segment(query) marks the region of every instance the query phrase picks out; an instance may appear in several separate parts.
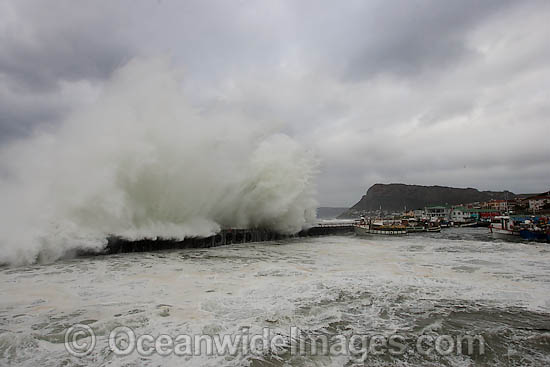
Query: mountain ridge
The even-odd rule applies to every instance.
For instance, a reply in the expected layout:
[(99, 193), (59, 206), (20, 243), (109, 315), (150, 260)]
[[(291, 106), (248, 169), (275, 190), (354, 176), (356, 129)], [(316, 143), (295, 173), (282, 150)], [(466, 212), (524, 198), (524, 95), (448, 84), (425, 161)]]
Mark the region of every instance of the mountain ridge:
[(389, 211), (407, 210), (421, 208), (432, 205), (455, 205), (476, 202), (482, 202), (491, 200), (514, 199), (517, 195), (509, 191), (480, 191), (474, 188), (457, 188), (437, 185), (429, 186), (395, 183), (385, 184), (377, 183), (372, 185), (357, 203), (351, 207), (348, 211), (372, 211), (379, 210), (382, 206), (382, 210)]

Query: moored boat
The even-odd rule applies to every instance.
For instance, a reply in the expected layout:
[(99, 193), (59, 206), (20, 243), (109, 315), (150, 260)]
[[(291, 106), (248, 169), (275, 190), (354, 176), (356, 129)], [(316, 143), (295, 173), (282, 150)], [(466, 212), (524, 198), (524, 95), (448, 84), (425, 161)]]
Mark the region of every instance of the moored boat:
[(520, 229), (519, 234), (521, 238), (529, 241), (533, 241), (548, 242), (549, 237), (550, 235), (541, 230), (539, 230), (535, 228), (526, 228), (521, 230)]
[(440, 228), (448, 228), (452, 225), (450, 223), (445, 220), (441, 221), (440, 222)]
[(369, 235), (373, 234), (378, 235), (403, 235), (407, 234), (406, 228), (399, 226), (381, 226), (359, 225), (355, 225), (355, 233), (359, 235)]
[(490, 232), (493, 236), (493, 237), (502, 239), (519, 238), (520, 234), (519, 230), (515, 228), (513, 222), (509, 216), (498, 216), (494, 218), (500, 222), (495, 223), (491, 223), (489, 227)]
[(550, 228), (547, 217), (534, 217), (533, 215), (532, 219), (526, 219), (520, 224), (519, 233), (522, 239), (530, 241), (546, 242), (550, 242)]
[(440, 222), (439, 220), (431, 220), (425, 224), (426, 228), (426, 232), (439, 232), (441, 231), (441, 227)]
[(406, 229), (407, 233), (424, 232), (426, 232), (426, 228), (425, 227), (421, 225), (420, 226), (416, 225), (418, 226), (406, 226)]
[(367, 221), (362, 217), (360, 222), (354, 226), (355, 233), (358, 235), (402, 235), (407, 234), (407, 230), (405, 226), (401, 224), (389, 223), (391, 222), (385, 223), (381, 220)]
[(427, 227), (426, 230), (428, 232), (440, 232), (441, 230), (441, 226), (434, 226), (432, 227)]

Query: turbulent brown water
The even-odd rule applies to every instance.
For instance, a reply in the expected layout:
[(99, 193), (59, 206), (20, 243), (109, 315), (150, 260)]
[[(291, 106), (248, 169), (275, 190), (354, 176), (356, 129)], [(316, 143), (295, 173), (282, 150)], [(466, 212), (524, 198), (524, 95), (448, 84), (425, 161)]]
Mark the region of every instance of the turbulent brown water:
[[(107, 339), (110, 330), (120, 325), (131, 327), (137, 335), (236, 334), (246, 328), (252, 335), (267, 327), (288, 339), (291, 326), (297, 327), (302, 335), (401, 335), (407, 347), (401, 355), (366, 355), (365, 365), (395, 366), (550, 365), (550, 248), (543, 244), (510, 243), (490, 239), (485, 229), (450, 229), (438, 234), (422, 234), (391, 238), (383, 237), (361, 238), (353, 236), (337, 236), (229, 246), (216, 248), (129, 254), (62, 260), (51, 264), (1, 268), (0, 273), (0, 365), (51, 366), (104, 365), (122, 366), (145, 365), (231, 365), (276, 366), (353, 365), (355, 360), (351, 355), (293, 355), (287, 346), (276, 353), (253, 354), (177, 356), (173, 354), (142, 356), (135, 352), (125, 357), (115, 355), (109, 350)], [(460, 353), (420, 355), (413, 348), (419, 335), (465, 335), (481, 335), (485, 343), (485, 352), (471, 355)], [(69, 355), (64, 346), (64, 331), (75, 323), (88, 324), (97, 335), (97, 345), (91, 354), (80, 358)]]

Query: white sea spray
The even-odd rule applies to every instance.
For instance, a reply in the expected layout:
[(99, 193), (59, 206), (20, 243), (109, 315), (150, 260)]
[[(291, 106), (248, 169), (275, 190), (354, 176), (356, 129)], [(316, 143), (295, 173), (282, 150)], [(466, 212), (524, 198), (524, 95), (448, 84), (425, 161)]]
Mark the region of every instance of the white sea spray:
[(167, 58), (132, 61), (118, 70), (104, 87), (94, 104), (74, 112), (53, 131), (37, 133), (32, 137), (5, 147), (0, 151), (0, 228), (0, 263), (29, 263), (39, 260), (51, 261), (79, 247), (89, 250), (104, 248), (106, 235), (117, 235), (132, 239), (147, 237), (183, 238), (187, 236), (207, 236), (224, 227), (262, 227), (288, 233), (299, 231), (314, 221), (316, 205), (313, 181), (317, 167), (315, 157), (291, 138), (277, 131), (278, 126), (261, 121), (253, 121), (239, 113), (202, 111), (188, 103), (182, 89), (181, 72), (172, 67)]

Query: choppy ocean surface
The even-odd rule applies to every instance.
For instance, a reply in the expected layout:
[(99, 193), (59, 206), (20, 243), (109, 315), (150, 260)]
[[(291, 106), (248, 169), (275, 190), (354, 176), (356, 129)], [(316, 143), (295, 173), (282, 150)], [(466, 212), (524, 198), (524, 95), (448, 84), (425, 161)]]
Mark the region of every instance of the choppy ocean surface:
[[(437, 234), (413, 234), (403, 237), (376, 237), (334, 236), (218, 247), (92, 257), (61, 260), (51, 264), (0, 268), (0, 365), (29, 366), (82, 366), (87, 365), (130, 366), (140, 365), (255, 366), (352, 366), (357, 362), (351, 355), (295, 355), (285, 348), (274, 354), (237, 353), (233, 355), (138, 355), (118, 356), (109, 349), (107, 341), (109, 332), (120, 324), (132, 328), (136, 334), (199, 335), (239, 334), (244, 328), (252, 335), (268, 327), (288, 339), (290, 327), (297, 327), (303, 335), (402, 335), (407, 346), (401, 355), (367, 353), (364, 364), (386, 366), (457, 366), (486, 365), (535, 366), (550, 365), (550, 246), (543, 244), (512, 243), (490, 239), (486, 229), (449, 229)], [(418, 335), (465, 335), (481, 335), (485, 343), (484, 353), (419, 354), (414, 347)], [(64, 346), (65, 330), (75, 324), (89, 325), (97, 336), (97, 344), (91, 354), (80, 358), (69, 355)]]

